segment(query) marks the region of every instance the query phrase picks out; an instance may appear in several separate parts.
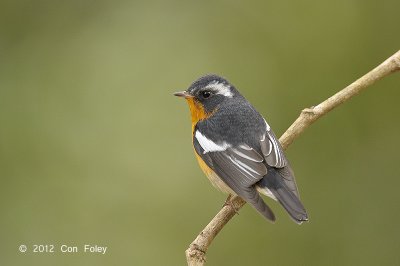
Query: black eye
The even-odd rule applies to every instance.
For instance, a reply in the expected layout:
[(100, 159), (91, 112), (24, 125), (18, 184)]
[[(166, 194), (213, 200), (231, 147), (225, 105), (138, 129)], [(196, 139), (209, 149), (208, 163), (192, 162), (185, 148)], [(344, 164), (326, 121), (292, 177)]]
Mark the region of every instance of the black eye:
[(210, 97), (211, 96), (211, 92), (209, 91), (202, 91), (201, 94), (202, 97), (205, 98), (205, 99)]

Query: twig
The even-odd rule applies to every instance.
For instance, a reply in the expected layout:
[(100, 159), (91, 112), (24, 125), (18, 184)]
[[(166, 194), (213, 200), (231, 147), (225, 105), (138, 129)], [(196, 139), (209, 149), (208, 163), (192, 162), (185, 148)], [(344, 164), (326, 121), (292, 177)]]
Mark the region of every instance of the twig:
[[(279, 139), (284, 149), (285, 149), (313, 123), (321, 117), (359, 93), (364, 89), (368, 87), (377, 81), (390, 74), (400, 70), (400, 50), (393, 55), (378, 66), (345, 88), (316, 106), (304, 109), (296, 120)], [(205, 255), (208, 248), (216, 236), (235, 214), (237, 210), (241, 208), (246, 202), (239, 197), (236, 196), (231, 199), (231, 205), (225, 205), (196, 238), (190, 245), (186, 252), (187, 262), (189, 266), (200, 266), (205, 264)]]

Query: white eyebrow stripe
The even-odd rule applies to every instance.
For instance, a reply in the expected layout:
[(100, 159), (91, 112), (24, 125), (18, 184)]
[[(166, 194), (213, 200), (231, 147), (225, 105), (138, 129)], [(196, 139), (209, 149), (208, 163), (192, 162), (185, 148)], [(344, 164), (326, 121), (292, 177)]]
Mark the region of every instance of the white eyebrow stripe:
[(233, 97), (233, 93), (232, 93), (229, 85), (226, 85), (217, 81), (214, 81), (206, 86), (206, 88), (215, 90), (216, 95), (217, 94), (224, 95), (224, 96), (232, 98)]
[(227, 148), (231, 147), (228, 143), (224, 142), (223, 142), (220, 144), (218, 144), (214, 142), (206, 137), (198, 130), (197, 130), (195, 134), (195, 137), (204, 151), (203, 154), (205, 154), (209, 152), (222, 151), (226, 150)]

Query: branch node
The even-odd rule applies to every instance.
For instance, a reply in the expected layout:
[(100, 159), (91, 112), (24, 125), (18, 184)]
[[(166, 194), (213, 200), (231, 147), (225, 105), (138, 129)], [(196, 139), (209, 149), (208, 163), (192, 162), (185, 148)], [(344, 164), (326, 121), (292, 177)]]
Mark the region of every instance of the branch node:
[(305, 117), (307, 119), (311, 120), (318, 115), (317, 107), (316, 109), (315, 106), (311, 106), (311, 107), (303, 109), (301, 112), (301, 115)]
[(239, 215), (239, 212), (238, 212), (240, 208), (240, 206), (235, 206), (234, 197), (230, 195), (226, 200), (223, 206), (224, 207), (226, 206), (231, 208), (235, 213), (235, 214)]
[[(345, 88), (316, 106), (312, 106), (301, 111), (300, 115), (282, 136), (280, 139), (282, 146), (285, 149), (314, 122), (318, 119), (360, 92), (360, 91), (369, 86), (378, 80), (390, 74), (400, 70), (400, 50), (377, 67)], [(206, 260), (205, 256), (208, 248), (215, 237), (245, 203), (243, 199), (235, 195), (228, 204), (230, 207), (224, 206), (218, 213), (201, 232), (185, 252), (187, 260), (189, 266), (203, 266)]]
[(189, 266), (197, 266), (204, 265), (206, 260), (205, 253), (206, 255), (205, 251), (201, 250), (197, 244), (192, 243), (189, 247), (185, 252), (188, 263)]

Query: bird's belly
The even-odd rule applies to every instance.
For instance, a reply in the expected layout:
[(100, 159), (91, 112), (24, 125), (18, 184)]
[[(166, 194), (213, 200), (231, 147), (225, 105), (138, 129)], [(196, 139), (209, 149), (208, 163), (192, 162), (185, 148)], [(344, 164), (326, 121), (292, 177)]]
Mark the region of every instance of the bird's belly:
[(225, 184), (215, 172), (203, 161), (199, 155), (195, 152), (196, 156), (197, 159), (200, 167), (205, 174), (213, 185), (216, 188), (225, 193), (233, 195), (237, 195), (236, 194), (229, 186)]

